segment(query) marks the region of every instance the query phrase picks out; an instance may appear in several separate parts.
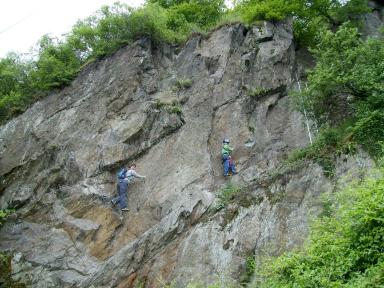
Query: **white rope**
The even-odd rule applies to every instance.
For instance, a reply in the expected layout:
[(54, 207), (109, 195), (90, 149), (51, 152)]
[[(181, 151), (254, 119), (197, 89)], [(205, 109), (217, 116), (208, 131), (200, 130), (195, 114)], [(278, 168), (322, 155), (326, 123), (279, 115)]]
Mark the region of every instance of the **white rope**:
[(296, 78), (300, 94), (300, 98), (302, 103), (302, 105), (304, 112), (305, 120), (308, 134), (311, 146), (313, 144), (311, 132), (309, 122), (309, 120), (307, 116), (307, 112), (304, 106), (303, 99), (301, 94), (302, 92), (300, 82), (298, 78), (297, 73), (296, 74)]
[[(316, 135), (317, 134), (319, 133), (318, 129), (318, 125), (316, 120), (317, 119), (313, 117), (313, 121), (315, 126)], [(307, 82), (305, 82), (306, 90), (308, 90), (308, 87)]]

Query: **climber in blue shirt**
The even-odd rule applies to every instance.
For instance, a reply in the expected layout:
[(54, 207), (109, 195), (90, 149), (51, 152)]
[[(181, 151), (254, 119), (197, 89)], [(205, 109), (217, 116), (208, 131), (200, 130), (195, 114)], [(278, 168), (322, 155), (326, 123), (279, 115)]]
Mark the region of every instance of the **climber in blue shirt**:
[(146, 176), (143, 176), (139, 174), (135, 171), (137, 165), (133, 163), (129, 168), (130, 169), (123, 168), (118, 174), (118, 180), (117, 191), (119, 196), (118, 196), (110, 201), (114, 205), (118, 203), (119, 203), (120, 209), (123, 211), (130, 211), (127, 207), (127, 197), (128, 187), (135, 177), (138, 178), (146, 178)]

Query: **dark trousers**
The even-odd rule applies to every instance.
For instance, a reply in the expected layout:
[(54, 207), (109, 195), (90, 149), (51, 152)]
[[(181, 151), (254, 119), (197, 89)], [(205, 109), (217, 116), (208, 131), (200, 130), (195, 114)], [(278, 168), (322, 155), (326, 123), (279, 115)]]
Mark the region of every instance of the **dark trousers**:
[(224, 176), (228, 176), (229, 171), (231, 171), (233, 175), (237, 173), (236, 172), (235, 166), (231, 157), (227, 155), (223, 155), (222, 157), (224, 169)]
[(127, 195), (128, 189), (128, 181), (124, 180), (119, 180), (118, 184), (117, 185), (117, 191), (119, 196), (118, 196), (112, 200), (115, 204), (119, 203), (120, 209), (127, 208), (127, 204), (128, 199)]

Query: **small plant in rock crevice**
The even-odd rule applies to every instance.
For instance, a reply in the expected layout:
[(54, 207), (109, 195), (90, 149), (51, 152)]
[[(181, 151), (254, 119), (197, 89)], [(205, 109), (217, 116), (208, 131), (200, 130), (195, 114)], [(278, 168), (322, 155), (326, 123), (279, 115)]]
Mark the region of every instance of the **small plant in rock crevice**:
[[(11, 260), (12, 256), (8, 254), (1, 251), (0, 252), (0, 287), (5, 287), (22, 288), (26, 287), (24, 284), (16, 282), (12, 279), (11, 275), (12, 271), (11, 266)], [(0, 209), (0, 227), (2, 226), (10, 215), (16, 211), (13, 209)]]
[(237, 186), (231, 183), (229, 183), (218, 192), (217, 196), (219, 200), (215, 207), (214, 208), (215, 211), (218, 211), (226, 207), (234, 198), (237, 194), (242, 192), (246, 190), (244, 189), (246, 188)]
[(191, 79), (179, 78), (177, 78), (175, 83), (175, 87), (179, 90), (187, 89), (191, 87), (193, 82)]
[(177, 104), (171, 104), (173, 105), (168, 105), (167, 107), (167, 111), (172, 114), (176, 114), (180, 115), (182, 114), (182, 110), (181, 105)]
[(15, 212), (15, 210), (13, 209), (0, 209), (0, 227), (4, 224), (6, 220), (11, 214)]
[(267, 94), (268, 94), (269, 90), (264, 88), (256, 87), (251, 87), (246, 90), (247, 95), (252, 98), (259, 98)]
[(165, 109), (168, 113), (181, 115), (182, 113), (182, 107), (179, 102), (175, 101), (169, 104), (170, 103), (162, 102), (161, 100), (157, 100), (155, 103), (155, 108), (160, 110), (161, 109)]
[(252, 252), (252, 255), (248, 255), (245, 260), (245, 271), (241, 274), (240, 279), (240, 283), (243, 287), (247, 287), (247, 286), (251, 280), (251, 278), (253, 275), (256, 269), (256, 261), (254, 256)]

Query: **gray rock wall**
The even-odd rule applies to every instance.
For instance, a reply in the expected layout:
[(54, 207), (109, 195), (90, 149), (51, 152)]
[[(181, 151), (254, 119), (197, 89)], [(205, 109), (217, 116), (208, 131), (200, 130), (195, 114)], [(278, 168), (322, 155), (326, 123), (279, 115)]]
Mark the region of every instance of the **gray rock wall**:
[(368, 36), (373, 37), (378, 37), (380, 34), (380, 28), (382, 28), (384, 23), (384, 6), (382, 2), (383, 1), (368, 1), (368, 5), (372, 12), (367, 14), (362, 17), (363, 26), (362, 24), (361, 30), (362, 34), (366, 37)]
[[(253, 256), (257, 260), (265, 254), (274, 255), (300, 245), (307, 234), (309, 220), (321, 211), (320, 193), (335, 190), (335, 184), (326, 178), (318, 165), (309, 163), (273, 178), (269, 178), (291, 151), (310, 144), (303, 117), (293, 109), (287, 94), (296, 84), (297, 62), (290, 23), (263, 23), (249, 29), (239, 24), (222, 27), (205, 36), (194, 35), (183, 47), (155, 46), (147, 39), (142, 39), (116, 53), (111, 57), (89, 64), (70, 86), (40, 101), (23, 114), (0, 127), (0, 208), (17, 207), (17, 213), (0, 231), (0, 249), (13, 253), (13, 277), (32, 287), (134, 287), (141, 283), (148, 287), (162, 287), (162, 283), (172, 282), (179, 288), (194, 280), (209, 283), (220, 280), (239, 283), (244, 274), (246, 257)], [(117, 168), (136, 160), (139, 173), (147, 176), (146, 181), (138, 181), (129, 188), (129, 213), (123, 214), (108, 202), (115, 193)], [(228, 180), (223, 178), (220, 151), (222, 137), (229, 137), (234, 148), (234, 157), (239, 173)], [(218, 209), (218, 194), (229, 182), (235, 187), (246, 187), (226, 208)], [(360, 166), (348, 164), (357, 161), (367, 167), (373, 165), (367, 156), (359, 154), (340, 161), (338, 176), (342, 177)]]

